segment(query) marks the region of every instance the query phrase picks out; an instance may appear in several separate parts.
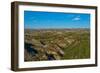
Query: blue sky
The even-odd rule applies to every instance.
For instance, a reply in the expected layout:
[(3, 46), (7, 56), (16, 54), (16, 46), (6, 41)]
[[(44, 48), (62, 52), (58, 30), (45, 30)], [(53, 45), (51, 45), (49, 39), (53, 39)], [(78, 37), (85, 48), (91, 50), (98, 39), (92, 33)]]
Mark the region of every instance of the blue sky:
[(50, 29), (54, 28), (58, 29), (56, 28), (60, 29), (59, 28), (61, 29), (62, 28), (90, 28), (90, 14), (86, 14), (76, 13), (67, 13), (53, 12), (46, 12), (32, 11), (24, 11), (24, 28), (31, 29), (45, 29), (50, 28)]

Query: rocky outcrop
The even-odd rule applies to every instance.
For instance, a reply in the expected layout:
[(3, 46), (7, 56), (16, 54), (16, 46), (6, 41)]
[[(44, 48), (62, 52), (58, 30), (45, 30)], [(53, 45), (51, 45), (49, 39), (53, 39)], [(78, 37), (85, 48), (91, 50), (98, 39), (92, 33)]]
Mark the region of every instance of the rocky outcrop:
[(33, 39), (31, 40), (25, 40), (25, 61), (29, 61), (27, 60), (31, 61), (35, 60), (33, 61), (44, 60), (59, 60), (61, 57), (62, 55), (63, 57), (64, 53), (60, 47), (55, 44), (44, 42)]

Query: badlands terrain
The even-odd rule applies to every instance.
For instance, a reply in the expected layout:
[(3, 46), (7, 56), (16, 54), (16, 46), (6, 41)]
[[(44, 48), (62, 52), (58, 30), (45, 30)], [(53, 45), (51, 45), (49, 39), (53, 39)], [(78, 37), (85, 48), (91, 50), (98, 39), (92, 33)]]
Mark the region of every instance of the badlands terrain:
[(77, 59), (85, 59), (90, 58), (90, 30), (86, 28), (82, 29), (25, 29), (24, 32), (24, 50), (25, 48), (24, 55), (24, 60), (27, 61), (39, 61), (54, 60), (62, 60)]

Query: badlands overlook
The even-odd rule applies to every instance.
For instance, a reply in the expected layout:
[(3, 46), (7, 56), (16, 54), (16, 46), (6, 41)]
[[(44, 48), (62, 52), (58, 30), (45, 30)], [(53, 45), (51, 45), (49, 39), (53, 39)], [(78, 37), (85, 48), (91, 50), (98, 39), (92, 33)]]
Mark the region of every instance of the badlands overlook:
[(90, 29), (84, 28), (82, 29), (79, 28), (75, 29), (25, 29), (24, 34), (24, 60), (27, 61), (40, 61), (55, 60), (62, 60), (77, 59), (85, 59), (90, 58)]

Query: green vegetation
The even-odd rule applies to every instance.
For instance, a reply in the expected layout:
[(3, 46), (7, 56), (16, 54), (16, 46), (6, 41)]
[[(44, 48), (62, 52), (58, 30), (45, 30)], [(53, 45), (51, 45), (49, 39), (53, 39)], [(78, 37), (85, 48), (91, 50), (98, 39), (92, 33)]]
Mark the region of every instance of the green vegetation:
[(36, 61), (51, 60), (62, 60), (66, 59), (64, 60), (71, 59), (83, 59), (90, 58), (90, 34), (89, 29), (47, 29), (33, 30), (25, 29), (25, 36), (24, 34), (25, 42), (25, 61)]

